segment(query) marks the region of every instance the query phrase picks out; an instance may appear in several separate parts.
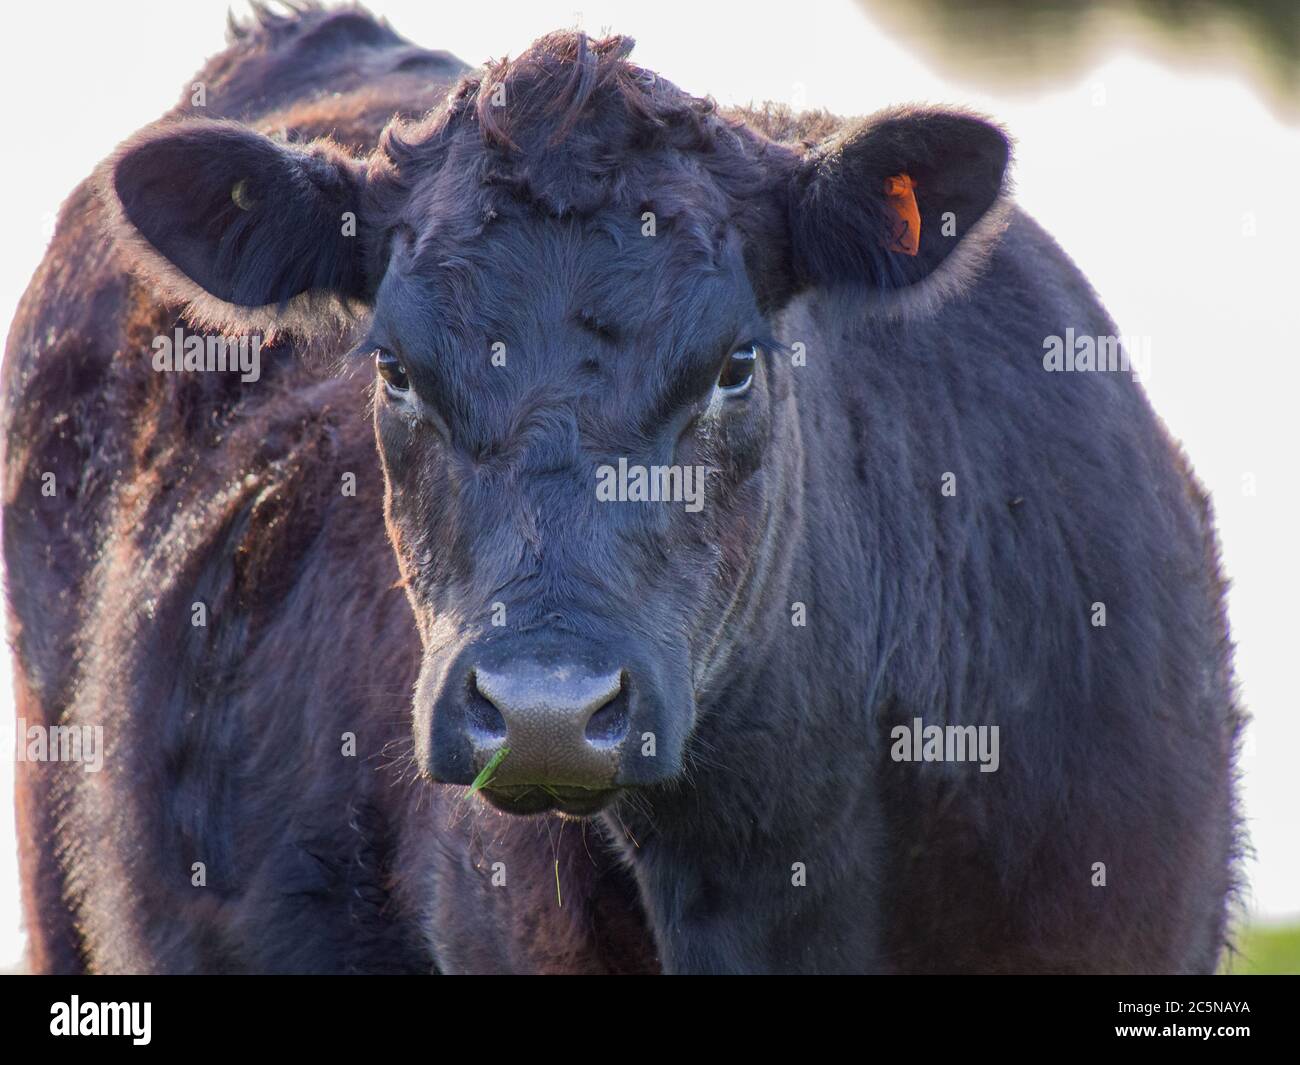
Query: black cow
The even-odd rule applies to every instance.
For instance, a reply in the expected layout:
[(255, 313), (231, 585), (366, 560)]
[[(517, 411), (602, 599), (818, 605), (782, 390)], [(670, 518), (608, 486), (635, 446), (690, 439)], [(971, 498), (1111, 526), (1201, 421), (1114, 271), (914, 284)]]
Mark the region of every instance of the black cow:
[[(55, 971), (1212, 971), (1222, 952), (1239, 848), (1232, 767), (1239, 724), (1210, 505), (1129, 373), (1057, 370), (1047, 353), (1066, 336), (1104, 345), (1117, 331), (1068, 257), (1007, 197), (1008, 137), (977, 115), (899, 108), (856, 122), (774, 108), (725, 113), (628, 61), (631, 40), (561, 32), (475, 74), (449, 55), (417, 49), (360, 10), (259, 11), (164, 120), (129, 139), (71, 199), (11, 331), (4, 367), (4, 544), (20, 718), (19, 816), (32, 967)], [(104, 742), (98, 772), (69, 741)]]

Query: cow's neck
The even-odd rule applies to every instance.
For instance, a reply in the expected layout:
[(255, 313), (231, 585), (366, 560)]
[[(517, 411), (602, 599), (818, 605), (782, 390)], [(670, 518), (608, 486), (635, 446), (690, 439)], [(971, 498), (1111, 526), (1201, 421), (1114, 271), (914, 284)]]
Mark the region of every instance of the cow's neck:
[(700, 717), (691, 746), (685, 783), (638, 795), (606, 817), (606, 828), (636, 873), (666, 971), (795, 971), (809, 958), (824, 972), (837, 956), (845, 970), (876, 968), (879, 818), (868, 755), (871, 743), (865, 703), (872, 669), (868, 637), (844, 624), (844, 612), (868, 609), (832, 575), (860, 566), (861, 537), (844, 528), (824, 527), (829, 513), (841, 524), (853, 520), (842, 500), (828, 508), (826, 496), (844, 491), (827, 466), (827, 441), (814, 439), (807, 394), (797, 401), (795, 388), (781, 388), (772, 446), (770, 521), (726, 620), (721, 653), (700, 685)]

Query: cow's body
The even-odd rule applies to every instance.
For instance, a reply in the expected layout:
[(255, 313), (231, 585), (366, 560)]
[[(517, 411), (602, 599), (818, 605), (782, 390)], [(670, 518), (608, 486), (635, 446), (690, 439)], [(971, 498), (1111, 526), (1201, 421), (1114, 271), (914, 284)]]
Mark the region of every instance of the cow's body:
[[(73, 195), (10, 333), (5, 365), (5, 552), (18, 714), (28, 724), (102, 724), (109, 752), (99, 774), (66, 764), (20, 764), (17, 806), (32, 966), (49, 971), (812, 970), (955, 971), (1212, 970), (1223, 945), (1235, 850), (1231, 766), (1238, 719), (1211, 521), (1205, 501), (1129, 375), (1043, 373), (1043, 338), (1064, 331), (1106, 336), (1116, 331), (1070, 262), (1030, 219), (1014, 212), (978, 283), (929, 319), (865, 315), (850, 292), (808, 291), (779, 314), (778, 337), (841, 374), (776, 371), (778, 475), (790, 485), (771, 557), (736, 629), (767, 648), (763, 668), (707, 697), (693, 741), (700, 754), (688, 786), (655, 791), (586, 822), (511, 818), (415, 773), (409, 715), (422, 652), (387, 536), (366, 375), (326, 373), (285, 346), (263, 353), (263, 380), (241, 385), (236, 374), (153, 373), (149, 343), (175, 326), (178, 310), (156, 303), (103, 237), (99, 205), (85, 186)], [(208, 103), (221, 116), (370, 149), (391, 113), (434, 107), (461, 65), (413, 48), (359, 16), (310, 16), (257, 29), (208, 66)], [(904, 765), (890, 758), (892, 727), (923, 721), (1001, 726), (1001, 768), (988, 775), (969, 764)], [(311, 48), (316, 83), (296, 80)], [(1093, 626), (1093, 603), (1106, 604), (1106, 626)]]

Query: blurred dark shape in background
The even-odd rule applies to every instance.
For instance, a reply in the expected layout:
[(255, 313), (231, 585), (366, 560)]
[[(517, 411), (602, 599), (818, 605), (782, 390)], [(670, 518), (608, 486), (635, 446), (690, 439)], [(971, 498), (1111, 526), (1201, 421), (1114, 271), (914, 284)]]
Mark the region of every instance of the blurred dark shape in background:
[(1113, 49), (1125, 47), (1173, 64), (1241, 72), (1280, 116), (1291, 122), (1300, 117), (1300, 0), (876, 0), (856, 0), (871, 19), (885, 31), (906, 41), (921, 55), (958, 76), (1014, 90), (1038, 89), (1074, 79)]

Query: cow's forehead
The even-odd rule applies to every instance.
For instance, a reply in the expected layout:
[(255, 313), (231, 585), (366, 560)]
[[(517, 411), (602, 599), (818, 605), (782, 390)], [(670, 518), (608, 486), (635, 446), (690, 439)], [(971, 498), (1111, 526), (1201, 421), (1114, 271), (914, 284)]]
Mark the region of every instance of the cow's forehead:
[(485, 331), (514, 335), (572, 320), (612, 340), (629, 339), (648, 330), (661, 332), (687, 316), (696, 319), (710, 316), (710, 308), (747, 295), (743, 257), (738, 237), (724, 223), (704, 212), (688, 211), (664, 218), (615, 205), (586, 218), (554, 218), (526, 203), (499, 203), (496, 215), (483, 225), (466, 226), (464, 218), (430, 219), (408, 260), (397, 267), (407, 299), (418, 299), (451, 330), (471, 335)]
[(411, 261), (385, 278), (376, 307), (375, 344), (396, 348), (419, 386), (439, 395), (449, 410), (475, 413), (459, 427), (463, 438), (480, 446), (507, 438), (517, 429), (523, 407), (569, 405), (593, 424), (622, 424), (648, 410), (700, 361), (720, 360), (723, 347), (743, 341), (760, 320), (735, 235), (703, 250), (697, 241), (667, 232), (643, 237), (638, 225), (623, 225), (615, 236), (607, 219), (533, 219), (506, 218), (473, 241), (428, 241)]

